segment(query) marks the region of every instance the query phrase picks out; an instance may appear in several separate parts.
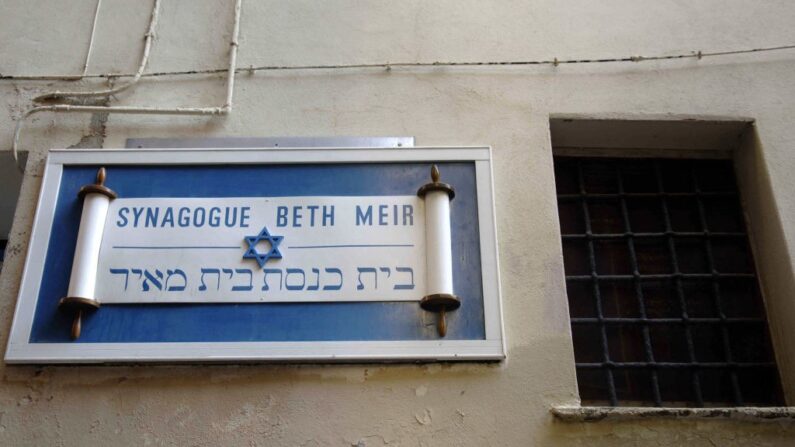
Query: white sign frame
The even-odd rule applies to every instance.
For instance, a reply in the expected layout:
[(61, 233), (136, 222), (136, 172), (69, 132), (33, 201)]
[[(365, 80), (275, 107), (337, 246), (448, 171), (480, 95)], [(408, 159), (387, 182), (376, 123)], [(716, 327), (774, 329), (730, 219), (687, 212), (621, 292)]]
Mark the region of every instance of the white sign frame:
[[(7, 363), (225, 362), (342, 362), (482, 360), (503, 360), (506, 356), (500, 290), (492, 168), (490, 147), (417, 147), (400, 149), (368, 148), (216, 149), (54, 149), (50, 151), (46, 164), (24, 270), (5, 358)], [(475, 163), (482, 277), (485, 332), (485, 340), (465, 340), (290, 342), (189, 342), (143, 343), (29, 343), (47, 250), (64, 165), (206, 165), (364, 163), (415, 162), (457, 162)]]

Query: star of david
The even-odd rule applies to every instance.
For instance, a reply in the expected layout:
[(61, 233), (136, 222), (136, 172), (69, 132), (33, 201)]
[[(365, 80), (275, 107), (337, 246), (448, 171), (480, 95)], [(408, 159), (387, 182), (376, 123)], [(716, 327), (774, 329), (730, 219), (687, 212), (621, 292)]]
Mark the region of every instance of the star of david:
[[(257, 236), (245, 236), (244, 238), (248, 244), (248, 248), (243, 257), (245, 259), (256, 259), (261, 268), (264, 267), (269, 259), (281, 259), (282, 255), (278, 248), (284, 237), (271, 235), (266, 225)], [(270, 250), (265, 253), (258, 252), (256, 247), (258, 243), (266, 240), (270, 245)]]

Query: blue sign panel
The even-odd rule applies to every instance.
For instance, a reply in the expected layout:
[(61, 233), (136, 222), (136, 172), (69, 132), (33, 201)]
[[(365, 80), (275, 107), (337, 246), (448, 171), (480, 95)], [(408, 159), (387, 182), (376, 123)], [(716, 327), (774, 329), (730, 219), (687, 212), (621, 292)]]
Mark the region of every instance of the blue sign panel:
[[(53, 151), (49, 160), (6, 360), (12, 362), (215, 360), (366, 360), (499, 359), (504, 357), (499, 300), (489, 149), (474, 148), (390, 150), (197, 150)], [(418, 304), (426, 289), (424, 252), (415, 264), (393, 262), (410, 246), (425, 247), (425, 227), (394, 230), (417, 236), (409, 244), (380, 239), (368, 225), (378, 226), (379, 197), (423, 201), (417, 198), (418, 188), (430, 181), (429, 172), (435, 163), (445, 183), (455, 188), (455, 199), (449, 202), (449, 231), (452, 265), (452, 287), (461, 306), (446, 312), (446, 333), (442, 338), (436, 328), (437, 316)], [(78, 235), (85, 224), (84, 186), (94, 183), (100, 167), (104, 167), (104, 186), (116, 193), (118, 204), (109, 206), (95, 287), (109, 298), (96, 297), (98, 308), (80, 312), (78, 338), (74, 337), (75, 314), (58, 303), (73, 291)], [(167, 217), (168, 209), (197, 199), (218, 203), (255, 203), (246, 220), (244, 212), (226, 215), (232, 243), (221, 241), (202, 217), (202, 232), (191, 233), (189, 219), (181, 229), (178, 216)], [(282, 203), (302, 203), (303, 198), (337, 204), (333, 230), (345, 240), (306, 239), (315, 218), (312, 205), (290, 208)], [(339, 288), (326, 292), (306, 278), (315, 269), (319, 273), (339, 269)], [(165, 228), (189, 239), (139, 244), (136, 235)], [(381, 224), (406, 224), (424, 205), (396, 215), (384, 204)], [(139, 228), (134, 220), (138, 211), (124, 203), (141, 204), (165, 211), (147, 227), (143, 210)], [(302, 282), (290, 277), (292, 261), (299, 258), (319, 262), (319, 268), (301, 268)], [(240, 264), (208, 277), (212, 262), (225, 256)], [(266, 222), (258, 217), (257, 204), (264, 199), (273, 220)], [(169, 289), (164, 278), (179, 270), (184, 281)], [(208, 217), (215, 207), (218, 226), (223, 227), (223, 209), (219, 206), (201, 210)], [(246, 275), (240, 283), (222, 283), (240, 272)], [(372, 277), (363, 266), (348, 273), (344, 266), (372, 265)], [(278, 281), (267, 277), (267, 269), (280, 268)], [(345, 220), (342, 210), (350, 202), (352, 220)], [(411, 275), (397, 281), (398, 265)], [(136, 265), (154, 266), (134, 275)], [(366, 237), (369, 244), (345, 243)], [(368, 207), (353, 205), (365, 199)], [(322, 223), (318, 204), (317, 225)], [(268, 300), (271, 289), (277, 300)], [(124, 271), (126, 276), (109, 276)]]

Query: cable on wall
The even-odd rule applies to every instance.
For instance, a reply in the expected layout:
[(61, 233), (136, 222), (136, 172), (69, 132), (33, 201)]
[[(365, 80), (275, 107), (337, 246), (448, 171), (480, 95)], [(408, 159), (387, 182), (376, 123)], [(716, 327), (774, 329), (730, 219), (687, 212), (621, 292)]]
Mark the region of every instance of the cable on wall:
[(89, 40), (89, 43), (86, 54), (83, 70), (80, 78), (86, 76), (91, 55), (93, 47), (94, 40), (98, 18), (102, 0), (97, 0), (95, 8), (95, 12), (92, 24), (92, 28)]
[[(252, 65), (246, 68), (237, 68), (236, 72), (280, 71), (303, 70), (366, 69), (388, 69), (402, 67), (472, 67), (517, 66), (550, 65), (554, 66), (565, 65), (611, 63), (636, 63), (669, 60), (698, 59), (735, 55), (781, 51), (795, 49), (795, 44), (734, 50), (706, 52), (699, 50), (679, 54), (643, 56), (639, 55), (609, 58), (561, 59), (556, 58), (540, 60), (492, 61), (467, 61), (405, 62), (388, 62), (353, 64), (282, 65), (270, 65), (256, 66)], [(214, 69), (197, 69), (177, 71), (168, 71), (144, 73), (141, 77), (189, 76), (225, 73), (227, 68), (216, 68)], [(40, 81), (75, 80), (75, 75), (0, 75), (0, 80), (25, 81)], [(119, 78), (136, 76), (130, 72), (121, 74), (93, 74), (83, 76), (87, 78)]]
[[(48, 101), (56, 99), (107, 96), (115, 94), (130, 88), (138, 82), (148, 62), (150, 52), (155, 33), (154, 31), (158, 21), (160, 5), (160, 0), (154, 0), (152, 11), (148, 27), (144, 36), (145, 40), (139, 65), (137, 70), (130, 81), (119, 86), (110, 89), (89, 91), (57, 91), (41, 95), (33, 98), (33, 102), (39, 102)], [(93, 30), (92, 32), (92, 43), (93, 41)], [(88, 64), (88, 57), (85, 63)], [(91, 47), (89, 45), (89, 55)]]
[[(148, 114), (163, 115), (225, 115), (231, 112), (234, 89), (234, 78), (236, 71), (236, 61), (238, 46), (242, 0), (236, 0), (235, 4), (233, 29), (229, 52), (229, 67), (224, 70), (227, 74), (227, 92), (224, 104), (218, 107), (179, 107), (171, 108), (136, 106), (91, 106), (68, 104), (59, 104), (34, 107), (25, 112), (17, 122), (12, 143), (12, 155), (18, 168), (24, 173), (24, 169), (19, 163), (18, 151), (20, 136), (25, 120), (31, 115), (42, 112), (71, 113), (69, 112), (88, 113)], [(153, 11), (146, 36), (147, 40), (139, 69), (133, 77), (133, 81), (122, 86), (122, 90), (128, 88), (140, 79), (147, 61), (155, 26), (157, 21), (157, 13), (160, 0), (155, 0)], [(51, 99), (64, 99), (85, 96), (107, 95), (121, 90), (116, 88), (108, 90), (85, 92), (57, 92), (43, 95), (33, 99), (40, 102), (42, 98)]]
[[(648, 56), (631, 56), (612, 58), (578, 59), (559, 59), (512, 61), (412, 62), (288, 66), (274, 65), (238, 68), (236, 64), (242, 0), (236, 0), (235, 5), (232, 37), (229, 53), (229, 64), (227, 68), (143, 73), (148, 61), (158, 17), (160, 0), (154, 2), (140, 63), (137, 72), (130, 74), (85, 74), (88, 64), (101, 0), (96, 5), (95, 16), (83, 76), (46, 75), (42, 76), (0, 75), (0, 80), (72, 80), (86, 78), (114, 78), (133, 77), (130, 81), (120, 86), (109, 89), (89, 91), (57, 91), (37, 96), (33, 102), (60, 100), (65, 104), (44, 105), (31, 108), (20, 117), (16, 125), (12, 145), (12, 155), (19, 170), (25, 171), (19, 164), (18, 151), (20, 136), (25, 120), (33, 114), (43, 112), (68, 113), (72, 112), (87, 113), (152, 114), (163, 115), (225, 115), (231, 112), (234, 89), (235, 74), (241, 72), (309, 70), (382, 69), (424, 67), (478, 67), (548, 65), (614, 63), (633, 63), (668, 60), (715, 57), (795, 49), (795, 45), (786, 45), (725, 51), (704, 52), (699, 50), (681, 54)], [(130, 88), (144, 77), (205, 75), (227, 73), (227, 94), (224, 104), (219, 107), (180, 107), (172, 108), (137, 106), (89, 106), (70, 103), (79, 97), (108, 96)]]

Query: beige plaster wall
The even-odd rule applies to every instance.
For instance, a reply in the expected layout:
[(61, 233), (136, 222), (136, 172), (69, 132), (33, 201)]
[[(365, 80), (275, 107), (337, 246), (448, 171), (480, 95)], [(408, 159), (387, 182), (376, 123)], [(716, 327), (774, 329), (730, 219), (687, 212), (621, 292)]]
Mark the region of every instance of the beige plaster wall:
[[(23, 147), (32, 151), (0, 280), (0, 346), (7, 342), (47, 148), (92, 143), (119, 148), (127, 137), (415, 135), (419, 145), (491, 145), (493, 149), (507, 360), (499, 364), (38, 367), (0, 365), (0, 445), (636, 445), (793, 445), (795, 432), (791, 422), (679, 421), (646, 419), (638, 422), (563, 423), (552, 420), (550, 406), (577, 402), (554, 190), (549, 114), (628, 115), (714, 115), (755, 118), (759, 144), (752, 171), (768, 176), (764, 210), (777, 210), (779, 245), (786, 254), (795, 252), (795, 162), (792, 123), (795, 113), (795, 51), (721, 58), (647, 63), (497, 68), (413, 68), (260, 72), (238, 76), (234, 113), (224, 118), (107, 116), (37, 115), (23, 133)], [(698, 2), (618, 0), (607, 2), (564, 0), (506, 1), (244, 0), (239, 65), (294, 65), (416, 61), (515, 60), (646, 55), (795, 44), (795, 4), (789, 1), (702, 0)], [(4, 74), (70, 74), (80, 72), (87, 45), (94, 1), (5, 0), (0, 18), (0, 71)], [(232, 3), (215, 0), (165, 0), (149, 71), (224, 67)], [(103, 0), (90, 72), (132, 71), (136, 66), (151, 3)], [(224, 94), (224, 76), (147, 79), (112, 103), (169, 106), (221, 105)], [(37, 93), (68, 86), (90, 88), (102, 82), (71, 83), (0, 81), (0, 150), (10, 149), (14, 124)]]

